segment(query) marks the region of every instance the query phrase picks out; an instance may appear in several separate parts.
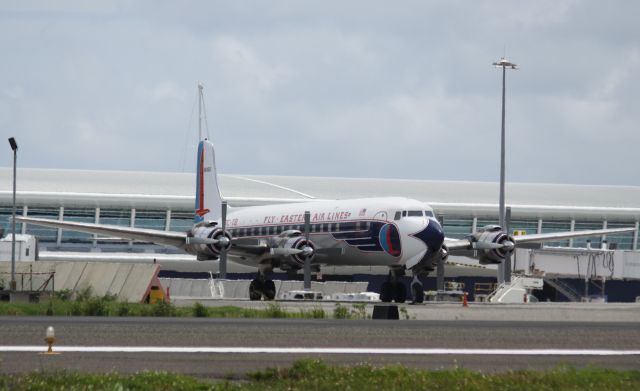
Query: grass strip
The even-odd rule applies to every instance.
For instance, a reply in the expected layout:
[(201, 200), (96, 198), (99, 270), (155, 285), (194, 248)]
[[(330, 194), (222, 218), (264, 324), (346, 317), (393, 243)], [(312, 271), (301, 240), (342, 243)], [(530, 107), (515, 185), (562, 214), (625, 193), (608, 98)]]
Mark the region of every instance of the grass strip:
[(144, 372), (132, 375), (104, 374), (84, 374), (71, 372), (57, 373), (34, 373), (0, 376), (0, 390), (82, 390), (87, 389), (104, 390), (306, 390), (496, 390), (627, 390), (640, 389), (640, 370), (623, 371), (592, 367), (579, 369), (563, 366), (546, 371), (520, 370), (489, 374), (462, 369), (444, 370), (420, 370), (397, 365), (378, 368), (366, 364), (349, 366), (333, 366), (315, 358), (297, 361), (289, 368), (269, 369), (250, 374), (241, 381), (224, 380), (213, 383), (187, 376), (156, 372)]
[(313, 306), (309, 308), (302, 308), (296, 311), (286, 311), (279, 303), (273, 302), (265, 303), (265, 308), (261, 309), (243, 308), (235, 306), (208, 307), (196, 302), (192, 307), (178, 307), (169, 303), (160, 302), (153, 304), (127, 303), (117, 301), (116, 297), (108, 295), (101, 297), (91, 296), (90, 292), (78, 295), (73, 299), (69, 297), (63, 299), (59, 298), (39, 303), (14, 303), (0, 302), (0, 316), (137, 316), (182, 317), (242, 318), (285, 318), (318, 319), (332, 318), (337, 319), (366, 319), (370, 317), (367, 313), (365, 305), (360, 303), (355, 303), (349, 308), (341, 304), (336, 304), (332, 312), (327, 312), (320, 306)]

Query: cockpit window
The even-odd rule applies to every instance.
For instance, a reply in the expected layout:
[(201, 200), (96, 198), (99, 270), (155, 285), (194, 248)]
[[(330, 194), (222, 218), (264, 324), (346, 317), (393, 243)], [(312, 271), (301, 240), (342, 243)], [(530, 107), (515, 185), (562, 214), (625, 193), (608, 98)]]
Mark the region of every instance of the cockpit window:
[(401, 213), (402, 212), (398, 211), (395, 213), (394, 220), (400, 220), (401, 218)]
[(419, 210), (417, 211), (413, 210), (415, 211), (408, 211), (408, 217), (422, 217), (423, 215), (423, 211)]
[(425, 215), (428, 217), (434, 217), (434, 215), (432, 211), (427, 210), (426, 212), (425, 210)]

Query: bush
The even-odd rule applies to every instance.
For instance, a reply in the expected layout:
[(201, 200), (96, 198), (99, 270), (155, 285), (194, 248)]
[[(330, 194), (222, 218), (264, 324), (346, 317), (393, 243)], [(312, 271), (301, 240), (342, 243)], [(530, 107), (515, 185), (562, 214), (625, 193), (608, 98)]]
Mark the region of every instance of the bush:
[(92, 297), (87, 300), (83, 305), (83, 311), (84, 315), (91, 316), (105, 316), (109, 313), (107, 304), (108, 300), (103, 299), (105, 298)]
[(207, 317), (208, 315), (208, 311), (206, 307), (197, 301), (192, 308), (194, 318), (195, 317)]
[(149, 305), (150, 311), (150, 316), (163, 317), (170, 317), (176, 315), (176, 307), (171, 304), (163, 302), (165, 301), (160, 301), (154, 304)]
[(93, 296), (91, 287), (88, 287), (76, 292), (75, 296), (75, 300), (79, 302), (83, 302), (88, 300)]
[(70, 289), (63, 289), (65, 290), (56, 291), (53, 296), (57, 299), (64, 301), (70, 301), (74, 292)]
[(335, 308), (333, 312), (333, 317), (336, 319), (348, 319), (349, 317), (349, 312), (347, 308), (337, 303)]
[(366, 304), (362, 303), (358, 303), (352, 305), (353, 308), (351, 312), (352, 316), (357, 319), (368, 319), (369, 317), (366, 310)]
[(311, 317), (314, 319), (323, 319), (327, 317), (325, 312), (322, 307), (314, 307), (310, 312)]
[(287, 314), (278, 303), (270, 303), (267, 307), (265, 311), (265, 316), (269, 318), (286, 318)]
[(127, 303), (119, 303), (117, 309), (117, 315), (121, 317), (128, 316), (130, 313), (130, 305)]

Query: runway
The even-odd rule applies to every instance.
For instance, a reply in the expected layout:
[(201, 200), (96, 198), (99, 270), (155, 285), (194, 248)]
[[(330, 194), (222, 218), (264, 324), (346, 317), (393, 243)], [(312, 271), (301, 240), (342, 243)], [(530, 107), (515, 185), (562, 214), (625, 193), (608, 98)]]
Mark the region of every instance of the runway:
[[(295, 360), (306, 357), (319, 357), (333, 364), (369, 362), (375, 365), (399, 363), (414, 367), (435, 369), (461, 367), (486, 371), (499, 371), (521, 368), (549, 368), (564, 362), (577, 367), (590, 364), (622, 369), (640, 368), (640, 326), (633, 322), (516, 322), (512, 321), (326, 320), (146, 318), (33, 317), (17, 318), (5, 317), (0, 328), (0, 371), (5, 373), (35, 370), (49, 371), (67, 369), (94, 372), (118, 371), (125, 374), (142, 370), (161, 370), (217, 378), (232, 375), (241, 376), (248, 371), (277, 366), (286, 366)], [(66, 351), (56, 356), (43, 356), (34, 351), (40, 345), (44, 351), (44, 331), (49, 324), (55, 327), (57, 339), (56, 347)], [(20, 346), (29, 351), (19, 352)]]

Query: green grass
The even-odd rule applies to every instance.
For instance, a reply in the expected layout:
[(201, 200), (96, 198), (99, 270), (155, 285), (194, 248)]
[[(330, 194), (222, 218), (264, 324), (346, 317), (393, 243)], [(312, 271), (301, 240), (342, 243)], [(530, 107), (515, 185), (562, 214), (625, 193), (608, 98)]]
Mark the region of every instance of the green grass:
[(202, 317), (225, 318), (279, 318), (324, 319), (330, 318), (341, 319), (365, 319), (370, 318), (364, 304), (353, 304), (350, 309), (343, 305), (337, 303), (332, 313), (328, 313), (320, 306), (314, 306), (308, 309), (300, 309), (296, 311), (286, 311), (280, 304), (275, 302), (265, 303), (265, 308), (261, 309), (242, 308), (234, 306), (210, 307), (197, 303), (190, 307), (178, 307), (171, 304), (161, 303), (151, 304), (125, 303), (117, 301), (115, 296), (108, 295), (101, 297), (92, 296), (89, 291), (84, 291), (77, 294), (74, 299), (65, 293), (49, 301), (38, 303), (14, 303), (0, 302), (0, 316), (41, 316), (45, 315), (64, 316), (151, 316), (174, 317)]
[(396, 365), (378, 368), (369, 365), (339, 366), (329, 365), (320, 360), (308, 359), (295, 362), (291, 367), (280, 369), (269, 369), (249, 374), (247, 379), (235, 382), (226, 380), (211, 383), (191, 377), (157, 372), (145, 372), (133, 375), (61, 373), (35, 373), (0, 376), (0, 390), (82, 390), (86, 389), (103, 390), (256, 390), (404, 390), (594, 390), (629, 390), (640, 389), (640, 371), (620, 371), (591, 367), (580, 369), (562, 366), (548, 371), (537, 371), (527, 370), (488, 374), (461, 369), (447, 370), (419, 370)]

